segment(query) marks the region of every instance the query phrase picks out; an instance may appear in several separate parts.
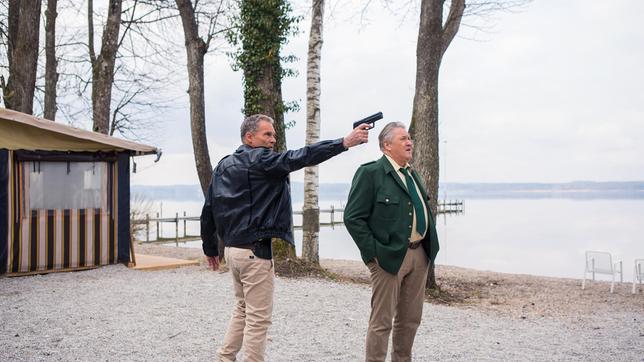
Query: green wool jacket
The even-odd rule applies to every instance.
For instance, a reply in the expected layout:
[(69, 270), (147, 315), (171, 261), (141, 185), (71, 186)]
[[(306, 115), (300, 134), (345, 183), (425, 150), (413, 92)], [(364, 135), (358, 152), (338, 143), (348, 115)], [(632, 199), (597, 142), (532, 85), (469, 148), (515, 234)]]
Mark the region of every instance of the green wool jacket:
[[(344, 210), (344, 224), (360, 250), (363, 261), (367, 263), (377, 258), (378, 263), (382, 269), (392, 274), (397, 274), (407, 252), (409, 239), (411, 232), (413, 206), (407, 189), (387, 158), (384, 156), (378, 160), (361, 165), (355, 173), (346, 206)], [(434, 219), (427, 200), (428, 213), (428, 229), (421, 244), (433, 264), (439, 248), (439, 244)], [(413, 169), (412, 174), (420, 190), (422, 199), (428, 200), (427, 194), (420, 178)]]

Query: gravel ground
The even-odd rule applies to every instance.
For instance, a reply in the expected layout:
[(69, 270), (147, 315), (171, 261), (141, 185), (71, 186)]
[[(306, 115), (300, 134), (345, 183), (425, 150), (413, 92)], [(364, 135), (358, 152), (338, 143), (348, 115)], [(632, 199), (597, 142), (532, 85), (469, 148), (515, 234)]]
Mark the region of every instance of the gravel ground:
[[(137, 271), (116, 265), (87, 271), (12, 278), (0, 278), (0, 361), (211, 361), (224, 334), (233, 303), (230, 274), (207, 271), (203, 266), (151, 272)], [(423, 319), (414, 348), (414, 361), (511, 360), (644, 361), (644, 310), (604, 312), (573, 320), (543, 317), (515, 318), (488, 311), (425, 303)], [(370, 290), (367, 285), (312, 279), (276, 278), (274, 322), (269, 332), (267, 361), (359, 361), (363, 359), (364, 342), (369, 310)]]

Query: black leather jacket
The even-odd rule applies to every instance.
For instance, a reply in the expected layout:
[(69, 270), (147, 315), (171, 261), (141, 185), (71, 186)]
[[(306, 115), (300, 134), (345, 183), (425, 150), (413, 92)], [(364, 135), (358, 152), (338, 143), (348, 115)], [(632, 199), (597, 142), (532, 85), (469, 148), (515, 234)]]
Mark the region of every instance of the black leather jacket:
[(225, 246), (249, 245), (261, 239), (276, 237), (294, 244), (292, 230), (292, 211), (290, 191), (289, 173), (305, 167), (318, 164), (345, 151), (342, 139), (319, 142), (299, 149), (279, 153), (267, 148), (255, 148), (245, 145), (240, 146), (234, 153), (223, 158), (215, 168), (201, 215), (201, 234), (205, 256), (218, 256), (217, 239), (224, 240)]

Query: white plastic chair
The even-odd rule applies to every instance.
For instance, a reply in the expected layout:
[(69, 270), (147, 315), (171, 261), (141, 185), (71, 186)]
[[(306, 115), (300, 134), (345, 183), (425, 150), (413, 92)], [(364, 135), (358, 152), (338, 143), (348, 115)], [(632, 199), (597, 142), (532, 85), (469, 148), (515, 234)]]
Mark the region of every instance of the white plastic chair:
[(585, 289), (585, 283), (587, 278), (587, 274), (590, 273), (593, 281), (595, 281), (595, 274), (603, 274), (610, 275), (612, 279), (610, 289), (610, 293), (614, 293), (615, 275), (619, 273), (620, 279), (620, 283), (623, 282), (623, 274), (622, 261), (618, 261), (613, 263), (611, 254), (607, 252), (595, 251), (585, 251), (585, 262), (584, 277), (582, 283), (582, 289)]
[(633, 284), (632, 289), (632, 293), (635, 294), (636, 292), (636, 282), (641, 285), (644, 281), (644, 259), (635, 259), (634, 266)]

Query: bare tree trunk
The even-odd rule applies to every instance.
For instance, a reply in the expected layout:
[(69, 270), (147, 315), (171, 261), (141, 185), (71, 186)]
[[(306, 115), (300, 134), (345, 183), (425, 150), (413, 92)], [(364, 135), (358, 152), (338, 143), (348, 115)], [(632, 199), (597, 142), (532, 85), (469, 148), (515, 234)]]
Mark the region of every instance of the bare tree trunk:
[[(415, 142), (413, 163), (427, 187), (430, 206), (434, 215), (436, 215), (439, 178), (439, 149), (438, 126), (438, 84), (441, 61), (446, 50), (458, 31), (465, 6), (465, 0), (455, 0), (451, 2), (449, 14), (445, 25), (443, 25), (443, 0), (423, 0), (421, 6), (420, 24), (417, 45), (417, 61), (416, 84), (410, 132)], [(431, 264), (427, 282), (427, 288), (437, 288), (434, 273), (434, 265)]]
[[(320, 97), (321, 89), (320, 72), (321, 54), (323, 42), (323, 26), (324, 0), (312, 0), (312, 17), (308, 51), (307, 74), (307, 110), (306, 145), (319, 141), (321, 120), (320, 111)], [(319, 262), (319, 210), (319, 185), (318, 166), (305, 168), (304, 183), (303, 230), (302, 258), (312, 262)]]
[(56, 94), (58, 78), (56, 53), (55, 44), (56, 46), (55, 36), (57, 12), (57, 0), (48, 0), (47, 4), (45, 29), (46, 33), (46, 41), (45, 48), (46, 58), (45, 81), (45, 91), (44, 114), (44, 118), (55, 121), (55, 118), (57, 109)]
[(103, 32), (101, 50), (98, 56), (95, 55), (93, 40), (94, 36), (93, 23), (93, 0), (88, 0), (89, 51), (92, 64), (92, 99), (93, 121), (93, 131), (109, 135), (111, 97), (114, 74), (115, 62), (119, 44), (119, 31), (121, 22), (122, 0), (109, 0), (109, 4), (107, 21)]
[(211, 180), (212, 169), (207, 142), (205, 120), (204, 81), (204, 57), (207, 51), (208, 47), (207, 43), (198, 35), (198, 28), (193, 7), (190, 0), (175, 0), (182, 20), (186, 48), (189, 85), (189, 89), (191, 129), (193, 148), (197, 171), (203, 193), (206, 194)]
[(37, 70), (41, 1), (21, 1), (11, 0), (9, 3), (8, 46), (9, 76), (6, 84), (2, 84), (5, 107), (28, 114), (33, 114), (33, 103)]

